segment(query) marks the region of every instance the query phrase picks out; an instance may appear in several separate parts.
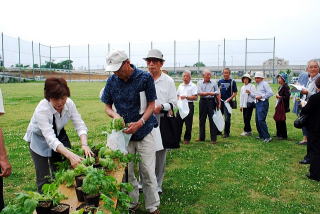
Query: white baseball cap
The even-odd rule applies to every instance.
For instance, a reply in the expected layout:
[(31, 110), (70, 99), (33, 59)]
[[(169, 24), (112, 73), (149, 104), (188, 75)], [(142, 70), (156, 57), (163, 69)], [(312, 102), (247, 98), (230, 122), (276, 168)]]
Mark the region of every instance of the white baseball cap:
[(259, 71), (256, 72), (254, 77), (257, 78), (264, 78), (263, 72)]
[(159, 60), (166, 61), (163, 59), (163, 55), (161, 51), (157, 49), (151, 49), (148, 53), (147, 57), (142, 59), (147, 60), (149, 58), (154, 58), (161, 59)]
[(119, 70), (123, 62), (127, 60), (128, 58), (128, 57), (124, 51), (117, 50), (113, 52), (106, 58), (107, 65), (105, 70), (108, 71), (114, 72)]

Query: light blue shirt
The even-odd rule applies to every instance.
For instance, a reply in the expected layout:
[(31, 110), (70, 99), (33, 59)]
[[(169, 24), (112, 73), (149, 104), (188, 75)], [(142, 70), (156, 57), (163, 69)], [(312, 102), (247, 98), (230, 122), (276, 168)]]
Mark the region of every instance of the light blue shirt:
[(263, 81), (261, 81), (258, 85), (257, 83), (256, 89), (256, 93), (255, 91), (256, 96), (262, 96), (261, 100), (263, 101), (264, 100), (269, 99), (272, 95), (273, 97), (273, 92), (271, 88), (267, 82)]
[[(216, 95), (220, 93), (220, 91), (218, 85), (215, 80), (211, 80), (208, 82), (204, 82), (204, 80), (200, 80), (197, 84), (198, 90), (198, 94), (202, 92), (214, 92), (215, 94)], [(213, 98), (214, 96), (209, 95), (207, 96), (203, 96), (201, 97), (208, 98)]]

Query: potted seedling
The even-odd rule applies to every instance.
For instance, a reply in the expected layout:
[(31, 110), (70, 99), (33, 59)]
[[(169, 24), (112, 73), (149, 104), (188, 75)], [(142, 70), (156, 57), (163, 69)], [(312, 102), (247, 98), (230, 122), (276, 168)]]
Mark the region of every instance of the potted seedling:
[(3, 209), (1, 213), (4, 214), (32, 214), (36, 208), (38, 204), (38, 200), (33, 197), (32, 196), (30, 193), (17, 193), (14, 202), (14, 204), (11, 204), (7, 206)]
[(53, 206), (50, 210), (50, 213), (53, 214), (69, 214), (70, 206), (71, 205), (60, 203), (60, 201), (66, 198), (65, 196), (58, 191), (58, 184), (56, 183), (52, 183), (50, 184), (44, 184), (42, 188), (43, 194), (46, 198), (50, 198), (52, 200)]
[(97, 208), (95, 206), (84, 203), (85, 204), (81, 204), (78, 208), (77, 206), (76, 210), (82, 210), (82, 213), (85, 214), (91, 214), (91, 213), (93, 214), (96, 210)]

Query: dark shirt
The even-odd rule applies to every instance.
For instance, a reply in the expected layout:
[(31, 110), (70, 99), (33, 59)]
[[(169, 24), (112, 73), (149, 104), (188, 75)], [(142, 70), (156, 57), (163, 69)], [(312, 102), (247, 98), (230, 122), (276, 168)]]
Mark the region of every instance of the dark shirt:
[[(225, 101), (227, 99), (233, 95), (231, 94), (237, 92), (237, 88), (236, 83), (234, 80), (230, 79), (228, 80), (222, 79), (218, 81), (218, 85), (220, 89), (221, 97), (221, 99)], [(232, 92), (231, 89), (231, 84), (232, 86)]]
[(290, 89), (288, 85), (286, 84), (284, 85), (279, 87), (278, 91), (279, 97), (280, 95), (283, 102), (284, 102), (285, 112), (289, 112), (290, 111), (289, 107), (290, 95)]
[[(151, 102), (157, 99), (155, 87), (153, 78), (150, 74), (144, 71), (138, 69), (131, 65), (134, 70), (128, 81), (124, 81), (115, 74), (108, 78), (107, 83), (104, 90), (101, 99), (103, 103), (111, 105), (114, 104), (118, 114), (124, 118), (125, 123), (136, 122), (143, 116), (139, 114), (140, 106), (140, 92), (145, 92), (147, 102)], [(137, 132), (132, 135), (131, 140), (134, 141), (138, 141), (142, 140), (145, 136), (149, 134), (156, 125), (157, 127), (157, 122), (155, 116), (151, 115), (149, 119), (145, 121), (145, 123)]]
[(307, 127), (308, 133), (313, 136), (320, 137), (320, 93), (316, 93), (310, 97), (305, 107), (303, 107), (300, 114), (303, 115), (307, 115)]

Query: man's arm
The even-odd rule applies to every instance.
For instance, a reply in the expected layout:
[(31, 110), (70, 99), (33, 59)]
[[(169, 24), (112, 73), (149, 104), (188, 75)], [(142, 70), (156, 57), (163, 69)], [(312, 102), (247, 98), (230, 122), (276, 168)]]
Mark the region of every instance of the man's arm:
[(147, 103), (147, 107), (143, 115), (138, 121), (130, 123), (127, 129), (123, 131), (127, 134), (132, 134), (136, 132), (139, 129), (145, 124), (145, 121), (147, 121), (153, 113), (155, 106), (155, 101), (152, 101)]
[(4, 143), (3, 132), (2, 134), (2, 130), (0, 127), (0, 165), (2, 172), (0, 174), (1, 177), (8, 177), (11, 173), (11, 166), (8, 160), (6, 151)]
[(115, 119), (117, 118), (121, 118), (121, 116), (112, 109), (112, 105), (108, 104), (106, 104), (105, 107), (105, 111), (108, 116)]

